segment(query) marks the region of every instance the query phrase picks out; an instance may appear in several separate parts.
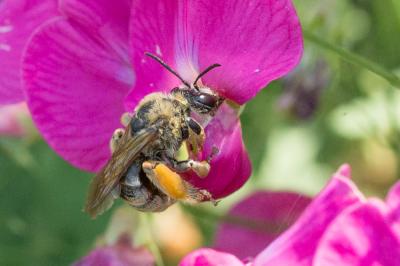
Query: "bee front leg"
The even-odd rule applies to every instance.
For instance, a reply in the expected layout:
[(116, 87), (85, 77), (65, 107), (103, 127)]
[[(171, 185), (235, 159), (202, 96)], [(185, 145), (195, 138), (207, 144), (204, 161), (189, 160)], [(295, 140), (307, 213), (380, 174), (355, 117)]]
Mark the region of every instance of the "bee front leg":
[(210, 165), (208, 161), (197, 161), (193, 160), (189, 159), (191, 160), (179, 161), (174, 161), (173, 164), (173, 168), (178, 172), (186, 172), (190, 170), (193, 170), (198, 176), (202, 178), (206, 177), (209, 173), (210, 169)]
[(208, 191), (195, 188), (191, 184), (186, 181), (177, 173), (173, 171), (169, 168), (163, 163), (158, 161), (146, 161), (142, 163), (142, 168), (147, 176), (154, 185), (167, 195), (173, 199), (178, 200), (182, 200), (186, 202), (192, 203), (199, 202), (207, 200), (212, 200), (212, 196)]
[(190, 170), (193, 170), (200, 178), (204, 178), (205, 177), (209, 174), (210, 170), (210, 163), (213, 157), (219, 152), (217, 147), (213, 147), (211, 154), (207, 157), (207, 160), (199, 161), (193, 160), (191, 159), (182, 161), (170, 160), (172, 166), (175, 171), (180, 172), (186, 172)]
[(122, 137), (125, 131), (124, 129), (120, 128), (119, 128), (115, 130), (110, 141), (110, 149), (113, 154), (119, 143), (119, 141)]
[(197, 121), (190, 117), (186, 118), (186, 123), (190, 131), (190, 133), (187, 142), (190, 146), (192, 152), (196, 157), (198, 154), (203, 148), (204, 143), (205, 139), (205, 133), (204, 129)]

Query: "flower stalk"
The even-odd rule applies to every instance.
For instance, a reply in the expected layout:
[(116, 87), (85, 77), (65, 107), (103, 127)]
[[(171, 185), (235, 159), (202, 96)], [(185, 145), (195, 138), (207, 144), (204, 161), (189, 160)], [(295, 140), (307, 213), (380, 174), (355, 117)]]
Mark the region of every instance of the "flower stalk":
[(162, 256), (161, 252), (154, 240), (155, 239), (152, 232), (151, 225), (151, 213), (144, 213), (140, 215), (139, 216), (140, 220), (140, 224), (139, 229), (140, 227), (142, 234), (143, 232), (144, 244), (146, 245), (153, 255), (156, 261), (156, 265), (159, 266), (165, 266)]
[(348, 62), (357, 66), (365, 68), (387, 80), (393, 86), (400, 89), (400, 78), (393, 73), (386, 69), (382, 66), (370, 60), (348, 50), (336, 45), (330, 43), (322, 39), (316, 35), (307, 30), (303, 30), (303, 37), (308, 41), (313, 43), (322, 48), (335, 54), (340, 57), (344, 60)]

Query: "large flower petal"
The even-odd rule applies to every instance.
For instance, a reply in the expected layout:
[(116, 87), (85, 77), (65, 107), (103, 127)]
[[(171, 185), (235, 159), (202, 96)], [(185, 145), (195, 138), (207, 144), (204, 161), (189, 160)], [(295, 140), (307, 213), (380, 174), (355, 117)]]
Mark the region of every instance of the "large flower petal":
[[(128, 26), (129, 21), (131, 4), (131, 0), (119, 0), (117, 4), (108, 0), (60, 0), (60, 11), (76, 23), (80, 24), (88, 30), (94, 35), (100, 35), (107, 36), (108, 39), (114, 41), (107, 43), (110, 45), (115, 44), (117, 45), (111, 47), (121, 58), (125, 57), (125, 61), (129, 62), (131, 58), (128, 58), (127, 48), (129, 25)], [(86, 27), (90, 24), (90, 28)], [(121, 46), (122, 42), (125, 46)]]
[(255, 257), (259, 253), (284, 231), (296, 221), (307, 205), (311, 202), (310, 198), (299, 194), (287, 192), (274, 192), (260, 191), (252, 194), (233, 207), (229, 212), (230, 215), (251, 221), (249, 225), (253, 224), (255, 227), (247, 227), (230, 223), (224, 223), (220, 224), (216, 233), (214, 247), (218, 250), (231, 253), (242, 259)]
[(226, 97), (241, 104), (249, 100), (270, 81), (280, 77), (288, 72), (299, 62), (302, 52), (302, 42), (301, 31), (298, 19), (290, 0), (270, 1), (255, 0), (249, 1), (221, 1), (217, 2), (208, 0), (192, 1), (161, 1), (152, 0), (148, 1), (138, 1), (132, 5), (131, 36), (133, 51), (133, 61), (134, 67), (138, 74), (138, 81), (127, 101), (127, 105), (132, 108), (137, 100), (135, 94), (157, 90), (169, 90), (180, 82), (169, 73), (152, 60), (145, 58), (144, 53), (151, 52), (160, 56), (172, 67), (177, 69), (181, 76), (189, 82), (193, 81), (197, 73), (214, 63), (221, 63), (222, 67), (207, 74), (204, 78), (204, 83), (212, 87)]
[(387, 219), (398, 236), (400, 236), (400, 182), (397, 182), (390, 190), (387, 196), (386, 201), (387, 205), (389, 208), (389, 213)]
[(239, 0), (231, 1), (210, 1), (204, 0), (190, 3), (191, 11), (189, 15), (192, 23), (194, 40), (198, 48), (199, 65), (201, 69), (218, 62), (222, 67), (207, 74), (204, 78), (204, 83), (215, 89), (228, 98), (242, 104), (255, 96), (257, 92), (266, 86), (269, 82), (282, 76), (290, 71), (300, 60), (303, 48), (301, 30), (299, 22), (293, 6), (290, 0), (259, 0), (243, 1)]
[(23, 51), (29, 37), (35, 29), (45, 21), (58, 15), (57, 8), (57, 0), (4, 0), (0, 2), (0, 60), (1, 64), (0, 73), (0, 104), (6, 104), (19, 102), (24, 100), (24, 95), (21, 88), (20, 71), (20, 63)]
[(400, 236), (396, 236), (380, 210), (381, 206), (376, 206), (375, 202), (369, 202), (365, 204), (360, 204), (356, 207), (352, 208), (339, 216), (327, 229), (319, 244), (318, 249), (314, 258), (313, 265), (319, 266), (341, 265), (345, 266), (364, 265), (375, 265), (396, 266), (400, 264)]
[(254, 265), (311, 265), (313, 256), (326, 229), (333, 220), (344, 210), (349, 207), (359, 203), (365, 200), (354, 184), (348, 179), (350, 172), (349, 166), (345, 165), (335, 174), (329, 183), (307, 208), (299, 219), (293, 226), (274, 241), (261, 253), (255, 259)]
[[(108, 144), (114, 130), (120, 126), (120, 115), (124, 112), (123, 101), (133, 82), (133, 74), (129, 61), (127, 35), (124, 40), (115, 37), (112, 29), (103, 31), (94, 25), (86, 25), (65, 19), (57, 19), (41, 27), (39, 31), (34, 35), (27, 49), (23, 62), (25, 87), (27, 95), (27, 99), (33, 118), (42, 134), (53, 148), (64, 158), (76, 166), (86, 170), (99, 170), (110, 156)], [(114, 28), (124, 27), (122, 24), (112, 22), (115, 18), (112, 13), (107, 19)], [(129, 12), (121, 8), (120, 13)]]
[(399, 208), (400, 206), (400, 182), (395, 183), (393, 186), (390, 190), (387, 196), (386, 201), (389, 207), (390, 207), (393, 209)]
[(212, 157), (211, 164), (211, 171), (207, 177), (201, 178), (195, 175), (191, 175), (188, 179), (191, 183), (197, 187), (206, 189), (212, 194), (215, 199), (224, 197), (232, 193), (241, 187), (251, 175), (251, 164), (243, 142), (242, 137), (240, 122), (234, 110), (226, 105), (222, 105), (214, 118), (205, 129), (206, 135), (206, 139), (203, 152), (201, 159), (206, 160), (213, 151), (214, 147), (218, 149), (218, 153)]
[(189, 254), (183, 258), (179, 264), (179, 266), (236, 266), (245, 266), (239, 259), (232, 255), (228, 253), (220, 252), (207, 248), (203, 248), (195, 251)]
[(175, 30), (175, 25), (177, 21), (176, 13), (179, 5), (179, 1), (167, 1), (149, 0), (147, 1), (134, 1), (132, 4), (132, 9), (130, 25), (130, 38), (132, 50), (132, 62), (137, 78), (134, 88), (127, 98), (126, 103), (127, 109), (132, 110), (143, 97), (151, 92), (160, 91), (169, 91), (174, 87), (182, 83), (158, 63), (144, 54), (150, 52), (161, 57), (169, 65), (173, 68), (176, 68), (175, 61), (175, 46), (174, 42)]

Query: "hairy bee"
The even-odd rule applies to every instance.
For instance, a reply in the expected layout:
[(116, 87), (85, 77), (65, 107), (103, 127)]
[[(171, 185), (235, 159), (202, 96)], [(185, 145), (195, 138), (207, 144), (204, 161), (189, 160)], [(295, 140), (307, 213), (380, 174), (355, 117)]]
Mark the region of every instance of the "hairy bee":
[(158, 62), (182, 81), (184, 85), (172, 89), (169, 94), (161, 93), (153, 93), (146, 96), (138, 105), (133, 114), (124, 125), (126, 129), (118, 129), (114, 132), (111, 142), (112, 157), (101, 171), (96, 175), (91, 183), (85, 209), (93, 218), (108, 209), (116, 198), (120, 197), (138, 210), (151, 212), (162, 211), (178, 200), (196, 202), (211, 199), (211, 195), (206, 191), (195, 188), (178, 174), (192, 170), (200, 177), (206, 177), (210, 169), (209, 160), (199, 161), (190, 159), (181, 161), (176, 160), (177, 152), (185, 141), (191, 149), (190, 153), (196, 153), (201, 150), (205, 139), (204, 129), (192, 116), (192, 112), (202, 115), (213, 116), (224, 99), (213, 92), (210, 88), (197, 84), (200, 78), (209, 71), (221, 65), (215, 64), (210, 66), (198, 75), (193, 84), (189, 84), (159, 58), (154, 55), (145, 53)]

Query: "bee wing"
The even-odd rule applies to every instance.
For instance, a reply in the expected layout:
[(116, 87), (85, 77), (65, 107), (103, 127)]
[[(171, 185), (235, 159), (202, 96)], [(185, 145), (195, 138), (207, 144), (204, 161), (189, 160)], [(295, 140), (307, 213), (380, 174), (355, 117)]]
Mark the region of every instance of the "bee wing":
[(157, 139), (158, 134), (156, 125), (138, 132), (137, 134), (132, 137), (130, 126), (128, 126), (111, 158), (105, 166), (93, 179), (90, 185), (88, 196), (85, 207), (85, 211), (90, 214), (93, 218), (100, 214), (111, 206), (113, 201), (117, 196), (112, 193), (117, 186), (120, 180), (132, 164), (138, 157), (143, 149), (147, 147), (152, 142)]

